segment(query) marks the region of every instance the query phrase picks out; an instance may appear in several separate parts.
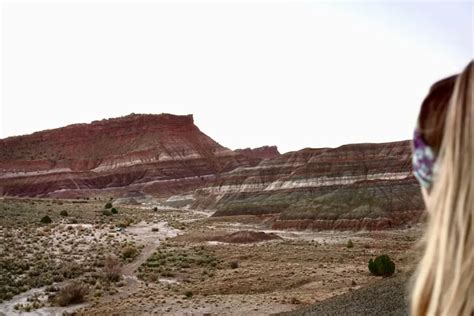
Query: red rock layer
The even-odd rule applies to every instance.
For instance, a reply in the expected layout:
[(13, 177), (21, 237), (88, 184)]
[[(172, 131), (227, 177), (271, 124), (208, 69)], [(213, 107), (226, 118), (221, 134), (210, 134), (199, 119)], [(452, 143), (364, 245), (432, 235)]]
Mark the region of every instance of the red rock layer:
[(263, 146), (263, 147), (239, 149), (235, 150), (235, 152), (243, 155), (249, 157), (259, 159), (272, 159), (277, 157), (280, 156), (280, 152), (278, 150), (276, 146)]
[(424, 207), (417, 182), (411, 174), (411, 151), (409, 141), (378, 144), (354, 144), (342, 146), (338, 148), (307, 149), (282, 155), (274, 159), (264, 160), (258, 166), (241, 168), (220, 175), (212, 186), (199, 192), (196, 205), (204, 204), (208, 207), (218, 209), (214, 216), (279, 214), (273, 228), (322, 229), (378, 229), (403, 225), (417, 220)]
[(117, 196), (131, 190), (135, 191), (139, 190), (159, 196), (168, 196), (201, 187), (213, 180), (218, 173), (229, 171), (237, 167), (256, 165), (261, 159), (238, 154), (220, 145), (199, 130), (194, 123), (192, 115), (180, 116), (167, 114), (155, 115), (139, 115), (134, 114), (123, 117), (98, 121), (87, 124), (77, 124), (27, 135), (0, 140), (0, 195), (54, 197), (74, 197), (104, 195)]

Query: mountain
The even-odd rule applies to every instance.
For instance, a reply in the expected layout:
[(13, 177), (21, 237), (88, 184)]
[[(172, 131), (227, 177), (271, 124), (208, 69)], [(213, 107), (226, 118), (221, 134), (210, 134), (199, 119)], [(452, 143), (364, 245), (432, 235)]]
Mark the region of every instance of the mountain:
[(411, 172), (411, 150), (409, 141), (374, 144), (350, 144), (335, 148), (309, 148), (282, 154), (273, 145), (254, 149), (247, 148), (234, 151), (222, 146), (200, 131), (194, 123), (192, 115), (180, 116), (168, 114), (152, 115), (132, 114), (124, 117), (95, 121), (89, 124), (78, 124), (0, 140), (0, 195), (65, 198), (86, 197), (132, 197), (137, 202), (141, 196), (153, 196), (166, 199), (168, 204), (174, 206), (191, 205), (195, 208), (205, 208), (215, 210), (214, 216), (256, 215), (268, 217), (274, 228), (321, 229), (383, 229), (411, 223), (417, 221), (423, 208), (419, 187)]
[(411, 150), (409, 141), (375, 144), (352, 144), (336, 148), (306, 149), (281, 155), (273, 159), (264, 160), (256, 166), (239, 167), (231, 171), (220, 174), (211, 185), (196, 191), (195, 205), (217, 210), (213, 216), (258, 215), (266, 215), (275, 214), (273, 228), (322, 229), (374, 229), (395, 227), (417, 221), (423, 208), (423, 203), (418, 184), (411, 173)]
[(240, 166), (252, 166), (258, 164), (262, 159), (246, 152), (238, 153), (222, 146), (200, 131), (194, 123), (192, 115), (180, 116), (168, 114), (152, 115), (132, 114), (124, 117), (95, 121), (89, 124), (75, 124), (61, 128), (43, 131), (29, 135), (7, 138), (0, 141), (0, 195), (19, 196), (60, 197), (119, 196), (129, 191), (140, 191), (158, 196), (165, 196), (191, 190), (213, 180), (217, 174), (235, 169)]

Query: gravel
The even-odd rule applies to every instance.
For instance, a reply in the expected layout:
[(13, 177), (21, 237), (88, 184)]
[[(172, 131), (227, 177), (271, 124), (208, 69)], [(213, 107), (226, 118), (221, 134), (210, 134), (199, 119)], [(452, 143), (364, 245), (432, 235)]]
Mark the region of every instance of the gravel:
[(378, 315), (403, 316), (408, 315), (407, 292), (407, 284), (409, 277), (406, 275), (399, 275), (393, 277), (381, 280), (372, 285), (349, 292), (323, 301), (299, 310), (275, 314), (281, 316), (301, 316), (316, 315), (320, 316), (339, 315)]

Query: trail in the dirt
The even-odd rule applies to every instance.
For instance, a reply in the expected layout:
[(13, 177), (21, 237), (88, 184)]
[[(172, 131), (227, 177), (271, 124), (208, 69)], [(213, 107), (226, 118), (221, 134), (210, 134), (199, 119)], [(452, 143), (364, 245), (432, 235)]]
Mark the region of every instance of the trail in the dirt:
[[(145, 246), (135, 260), (122, 268), (122, 272), (125, 285), (121, 287), (120, 292), (114, 295), (103, 297), (102, 302), (110, 301), (126, 297), (138, 290), (143, 282), (138, 279), (134, 271), (142, 264), (156, 251), (159, 246), (161, 241), (167, 238), (176, 236), (180, 231), (169, 226), (167, 222), (149, 223), (141, 222), (135, 225), (129, 226), (124, 234), (129, 235), (130, 239), (134, 240), (137, 244)], [(89, 305), (91, 303), (86, 303), (64, 307), (58, 307), (54, 306), (41, 308), (28, 312), (23, 312), (15, 310), (14, 306), (18, 304), (23, 304), (27, 303), (27, 298), (35, 294), (42, 296), (46, 287), (29, 290), (14, 297), (10, 300), (0, 304), (0, 316), (7, 315), (32, 315), (36, 316), (57, 315), (61, 315), (65, 312), (73, 312), (78, 309)], [(153, 228), (159, 230), (157, 231), (152, 231)], [(57, 285), (63, 284), (59, 282)]]
[[(140, 253), (134, 261), (126, 265), (122, 269), (122, 273), (125, 284), (120, 290), (120, 292), (112, 296), (105, 297), (100, 301), (106, 302), (126, 297), (135, 292), (138, 291), (143, 282), (138, 279), (135, 272), (137, 268), (145, 262), (158, 248), (161, 241), (167, 238), (178, 236), (179, 230), (169, 227), (167, 222), (162, 222), (150, 224), (143, 222), (138, 223), (138, 224), (131, 226), (127, 229), (127, 234), (130, 234), (137, 243), (144, 246)], [(152, 231), (153, 228), (159, 230), (155, 232)]]

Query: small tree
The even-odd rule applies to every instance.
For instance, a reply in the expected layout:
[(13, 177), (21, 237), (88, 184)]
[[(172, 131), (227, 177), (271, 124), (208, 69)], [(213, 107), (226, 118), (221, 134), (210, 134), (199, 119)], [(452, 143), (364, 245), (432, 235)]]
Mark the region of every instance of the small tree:
[(62, 210), (60, 213), (61, 216), (66, 217), (68, 216), (68, 212), (66, 210)]
[(370, 259), (368, 265), (369, 271), (373, 274), (377, 276), (381, 276), (386, 277), (393, 275), (393, 274), (395, 270), (395, 263), (390, 259), (388, 255), (383, 255), (376, 257), (375, 260)]
[(40, 222), (44, 224), (50, 224), (52, 222), (51, 218), (47, 215), (45, 215), (45, 216), (41, 218)]
[(109, 209), (113, 207), (111, 202), (107, 202), (104, 207), (105, 209)]
[(115, 208), (112, 208), (111, 211), (112, 214), (117, 214), (118, 212), (119, 211)]
[(346, 246), (348, 248), (353, 248), (354, 246), (354, 245), (351, 239), (349, 239)]

